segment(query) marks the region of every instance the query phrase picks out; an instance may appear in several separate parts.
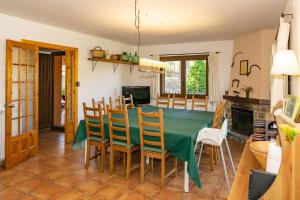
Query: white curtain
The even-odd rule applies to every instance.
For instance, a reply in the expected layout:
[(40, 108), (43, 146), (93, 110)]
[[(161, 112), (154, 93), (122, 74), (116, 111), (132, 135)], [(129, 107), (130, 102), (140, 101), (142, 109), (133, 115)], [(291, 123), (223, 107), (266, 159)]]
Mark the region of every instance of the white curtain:
[(209, 78), (208, 76), (209, 84), (208, 82), (209, 88), (209, 100), (213, 102), (219, 101), (223, 98), (220, 97), (222, 96), (221, 91), (219, 86), (220, 78), (218, 67), (218, 63), (217, 56), (216, 52), (211, 52), (213, 53), (209, 53), (208, 61), (209, 71)]
[[(283, 80), (283, 76), (275, 76), (271, 75), (271, 95), (270, 93), (271, 101), (271, 108), (280, 100), (282, 100), (287, 94), (288, 89), (286, 88), (288, 87), (287, 80)], [(290, 23), (286, 22), (284, 18), (280, 18), (280, 24), (277, 37), (277, 41), (274, 42), (272, 46), (272, 61), (274, 57), (276, 52), (280, 50), (284, 50), (288, 49), (288, 43), (290, 31)], [(285, 90), (285, 95), (284, 93)]]

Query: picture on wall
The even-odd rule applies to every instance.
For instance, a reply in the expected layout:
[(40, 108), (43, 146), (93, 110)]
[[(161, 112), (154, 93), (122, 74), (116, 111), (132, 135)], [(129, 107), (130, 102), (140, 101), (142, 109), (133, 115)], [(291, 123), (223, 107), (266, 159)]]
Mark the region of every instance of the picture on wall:
[(240, 63), (240, 75), (248, 75), (248, 60), (241, 60)]

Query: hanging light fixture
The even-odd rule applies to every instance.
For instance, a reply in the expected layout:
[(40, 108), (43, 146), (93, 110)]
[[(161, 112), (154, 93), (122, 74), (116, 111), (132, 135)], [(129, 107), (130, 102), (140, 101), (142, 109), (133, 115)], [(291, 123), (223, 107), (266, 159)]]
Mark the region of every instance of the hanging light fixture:
[[(140, 71), (146, 72), (165, 73), (165, 69), (167, 64), (164, 62), (159, 61), (157, 60), (142, 58), (139, 59), (139, 67), (138, 67)], [(135, 0), (135, 28), (137, 29), (138, 33), (138, 44), (137, 48), (138, 56), (140, 57), (140, 45), (141, 41), (140, 28), (140, 9), (137, 8), (137, 0)]]

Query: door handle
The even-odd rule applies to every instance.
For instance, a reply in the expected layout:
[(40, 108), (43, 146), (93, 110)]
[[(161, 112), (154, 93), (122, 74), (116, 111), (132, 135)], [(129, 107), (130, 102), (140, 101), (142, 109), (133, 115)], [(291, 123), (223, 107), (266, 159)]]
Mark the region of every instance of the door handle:
[(15, 106), (16, 105), (12, 103), (10, 104), (5, 104), (4, 107), (7, 108), (14, 108)]

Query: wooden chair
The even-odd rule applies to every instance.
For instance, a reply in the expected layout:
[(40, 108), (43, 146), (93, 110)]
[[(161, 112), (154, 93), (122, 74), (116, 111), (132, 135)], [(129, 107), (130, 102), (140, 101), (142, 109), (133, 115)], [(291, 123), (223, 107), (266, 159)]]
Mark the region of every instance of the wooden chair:
[[(95, 107), (87, 107), (85, 102), (84, 104), (83, 102), (83, 107), (85, 120), (85, 124), (87, 137), (87, 152), (86, 159), (85, 164), (86, 162), (86, 168), (90, 167), (89, 166), (89, 161), (93, 159), (97, 158), (98, 155), (101, 155), (100, 164), (100, 171), (102, 174), (105, 160), (106, 146), (107, 148), (108, 141), (105, 137), (105, 136), (102, 113), (102, 108), (100, 103)], [(96, 150), (95, 151), (95, 155), (92, 157), (90, 157), (90, 152), (91, 146), (94, 146)], [(97, 153), (98, 148), (100, 151), (100, 153)]]
[(197, 108), (204, 109), (206, 112), (208, 108), (208, 96), (205, 97), (205, 99), (197, 98), (195, 98), (194, 94), (192, 97), (192, 110), (196, 110)]
[(101, 105), (101, 108), (104, 114), (106, 115), (106, 109), (105, 98), (103, 97), (102, 96), (100, 101), (96, 101), (93, 97), (92, 101), (93, 107), (97, 107), (98, 103), (102, 104)]
[(142, 112), (141, 106), (138, 109), (138, 119), (140, 132), (141, 154), (141, 163), (140, 180), (142, 184), (144, 182), (145, 168), (145, 157), (149, 157), (152, 158), (152, 171), (153, 169), (153, 159), (161, 159), (161, 188), (163, 188), (165, 184), (165, 179), (174, 173), (175, 178), (177, 175), (177, 159), (178, 158), (174, 157), (174, 168), (165, 176), (165, 160), (167, 156), (167, 150), (165, 149), (164, 138), (163, 112), (162, 109), (159, 109), (159, 112)]
[[(110, 138), (110, 160), (109, 175), (112, 175), (114, 168), (114, 153), (115, 151), (119, 152), (123, 152), (127, 157), (126, 166), (126, 178), (130, 178), (130, 171), (133, 170), (140, 166), (136, 166), (132, 170), (131, 166), (131, 156), (132, 152), (139, 150), (141, 148), (139, 146), (135, 146), (131, 144), (130, 137), (130, 132), (128, 116), (128, 111), (126, 106), (122, 109), (121, 110), (115, 109), (111, 109), (109, 105), (107, 105), (107, 116), (109, 128)], [(125, 155), (124, 157), (124, 164), (125, 162)]]
[(122, 103), (121, 98), (119, 95), (118, 98), (114, 99), (111, 97), (109, 97), (110, 108), (113, 108), (122, 109)]
[(170, 106), (170, 95), (169, 93), (167, 97), (159, 96), (159, 93), (157, 96), (156, 102), (156, 106), (158, 107), (162, 107), (160, 106), (165, 107), (165, 105), (168, 109)]
[(172, 108), (174, 109), (175, 108), (180, 108), (187, 109), (187, 95), (186, 95), (183, 97), (176, 97), (174, 94), (172, 98), (173, 98)]
[(134, 107), (133, 98), (131, 94), (130, 93), (130, 97), (127, 97), (127, 98), (123, 96), (122, 97), (122, 101), (123, 105), (121, 106), (126, 107), (129, 109), (134, 109)]

